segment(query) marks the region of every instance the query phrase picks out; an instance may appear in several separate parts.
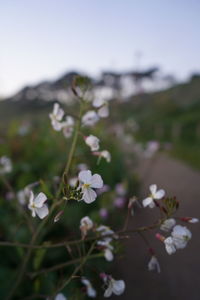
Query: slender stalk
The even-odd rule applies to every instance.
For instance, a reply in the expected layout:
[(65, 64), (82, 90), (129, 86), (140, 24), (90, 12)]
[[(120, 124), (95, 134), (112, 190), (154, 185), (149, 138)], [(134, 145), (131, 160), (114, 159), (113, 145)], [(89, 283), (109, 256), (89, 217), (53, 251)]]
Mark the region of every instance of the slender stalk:
[[(56, 271), (58, 270), (74, 264), (78, 263), (84, 259), (86, 257), (85, 256), (81, 257), (80, 257), (67, 262), (56, 265), (49, 268), (45, 268), (40, 270), (41, 271), (30, 273), (29, 274), (30, 277), (33, 278), (39, 275), (50, 272)], [(91, 255), (86, 259), (88, 260), (100, 257), (104, 256), (103, 255), (102, 253), (99, 253)]]
[[(33, 245), (29, 244), (20, 243), (16, 242), (0, 241), (0, 246), (18, 247), (25, 248), (37, 249), (46, 248), (56, 248), (70, 246), (78, 244), (85, 242), (96, 240), (102, 237), (99, 234), (98, 236), (90, 237), (87, 238), (83, 240), (83, 239), (74, 240), (70, 241), (64, 241), (59, 243), (53, 244), (35, 245), (34, 243)], [(151, 230), (160, 226), (161, 224), (166, 218), (165, 218), (152, 225), (139, 227), (134, 229), (126, 230), (121, 230), (112, 234), (106, 235), (107, 237), (115, 235), (119, 235), (119, 239), (121, 234), (123, 236), (124, 234), (141, 232)]]
[[(32, 247), (30, 247), (28, 250), (26, 255), (23, 261), (19, 271), (17, 275), (17, 278), (15, 282), (6, 299), (8, 300), (12, 299), (18, 287), (23, 279), (25, 271), (29, 260), (32, 253)], [(83, 109), (83, 105), (81, 103), (80, 108), (79, 117), (77, 121), (74, 135), (69, 155), (67, 163), (65, 167), (63, 175), (65, 174), (68, 175), (75, 149), (78, 137), (78, 133), (81, 125), (81, 118)], [(33, 236), (30, 242), (30, 246), (33, 246), (34, 246), (36, 240), (40, 232), (46, 223), (54, 209), (57, 205), (57, 203), (54, 203), (51, 208), (48, 218), (46, 218), (41, 222)], [(61, 182), (60, 186), (57, 193), (56, 198), (58, 198), (59, 197), (62, 190), (63, 183)]]
[(93, 243), (90, 248), (87, 254), (84, 258), (82, 258), (81, 262), (74, 270), (71, 275), (68, 279), (63, 281), (63, 283), (61, 283), (61, 284), (56, 290), (53, 296), (49, 299), (52, 300), (57, 293), (61, 291), (64, 287), (70, 283), (73, 278), (81, 269), (84, 265), (88, 259), (94, 248), (95, 244), (96, 243)]

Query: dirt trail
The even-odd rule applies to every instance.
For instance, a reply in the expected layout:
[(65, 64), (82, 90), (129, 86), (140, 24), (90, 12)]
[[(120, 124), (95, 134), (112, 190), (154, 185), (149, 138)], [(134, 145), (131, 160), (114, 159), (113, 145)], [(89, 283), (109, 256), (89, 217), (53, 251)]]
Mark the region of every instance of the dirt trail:
[[(126, 291), (122, 297), (115, 297), (112, 299), (137, 300), (167, 300), (171, 299), (174, 300), (178, 299), (185, 300), (200, 300), (200, 223), (192, 225), (189, 225), (193, 233), (193, 237), (186, 248), (170, 256), (166, 253), (162, 243), (154, 238), (155, 232), (146, 235), (155, 250), (161, 266), (161, 274), (156, 274), (147, 270), (147, 266), (149, 259), (147, 248), (143, 240), (138, 236), (134, 234), (133, 238), (125, 242), (125, 255), (123, 259), (117, 261), (115, 265), (116, 271), (120, 277), (125, 279), (127, 287)], [(145, 160), (140, 163), (139, 170), (139, 174), (142, 180), (141, 189), (141, 199), (147, 195), (149, 185), (155, 183), (160, 187), (166, 190), (168, 195), (177, 196), (181, 203), (178, 216), (191, 216), (200, 217), (200, 172), (194, 170), (180, 162), (164, 155), (159, 155), (156, 159)], [(138, 210), (129, 227), (140, 225), (147, 225), (156, 219), (155, 210), (147, 209)]]

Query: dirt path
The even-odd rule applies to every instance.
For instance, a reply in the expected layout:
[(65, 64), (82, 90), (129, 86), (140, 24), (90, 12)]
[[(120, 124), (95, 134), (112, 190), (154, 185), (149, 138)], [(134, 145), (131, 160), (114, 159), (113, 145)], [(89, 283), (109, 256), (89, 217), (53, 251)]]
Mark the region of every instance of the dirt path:
[[(192, 229), (193, 237), (186, 248), (170, 256), (164, 250), (163, 244), (154, 238), (155, 232), (151, 232), (151, 234), (146, 234), (155, 250), (160, 263), (162, 272), (158, 274), (147, 271), (147, 264), (149, 260), (148, 252), (143, 240), (136, 235), (125, 243), (125, 255), (123, 259), (117, 261), (115, 267), (120, 277), (125, 279), (127, 287), (126, 291), (122, 297), (115, 297), (112, 299), (137, 300), (167, 300), (171, 299), (174, 300), (178, 299), (185, 300), (200, 300), (200, 223), (188, 226)], [(200, 172), (194, 170), (180, 162), (164, 155), (159, 155), (154, 161), (150, 160), (144, 160), (140, 165), (139, 170), (139, 174), (142, 180), (141, 189), (141, 199), (147, 195), (149, 185), (155, 183), (166, 190), (168, 195), (177, 196), (181, 203), (178, 216), (193, 216), (200, 217)], [(155, 210), (146, 209), (138, 210), (136, 215), (131, 222), (130, 227), (141, 225), (147, 225), (156, 219)]]

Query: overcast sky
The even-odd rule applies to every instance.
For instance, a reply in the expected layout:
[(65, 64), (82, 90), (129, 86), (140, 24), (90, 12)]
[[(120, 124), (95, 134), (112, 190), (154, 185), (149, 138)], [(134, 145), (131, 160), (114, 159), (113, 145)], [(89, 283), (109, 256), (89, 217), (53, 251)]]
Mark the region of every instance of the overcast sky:
[(75, 69), (87, 71), (91, 74), (96, 74), (104, 69), (112, 68), (117, 71), (137, 67), (137, 53), (141, 52), (140, 64), (141, 68), (157, 65), (162, 67), (163, 72), (175, 74), (178, 78), (185, 78), (193, 71), (200, 71), (200, 36), (199, 32), (200, 24), (200, 0), (194, 0), (70, 0), (1, 0), (0, 5), (0, 95), (10, 95), (25, 85), (37, 83), (41, 80), (56, 78), (68, 70)]

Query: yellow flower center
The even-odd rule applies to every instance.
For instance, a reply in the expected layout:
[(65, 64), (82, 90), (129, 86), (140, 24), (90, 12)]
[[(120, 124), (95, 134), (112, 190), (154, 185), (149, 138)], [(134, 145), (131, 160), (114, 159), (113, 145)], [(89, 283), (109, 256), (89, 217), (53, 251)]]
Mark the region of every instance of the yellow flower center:
[(88, 188), (90, 187), (90, 184), (83, 184), (83, 187), (87, 189)]

